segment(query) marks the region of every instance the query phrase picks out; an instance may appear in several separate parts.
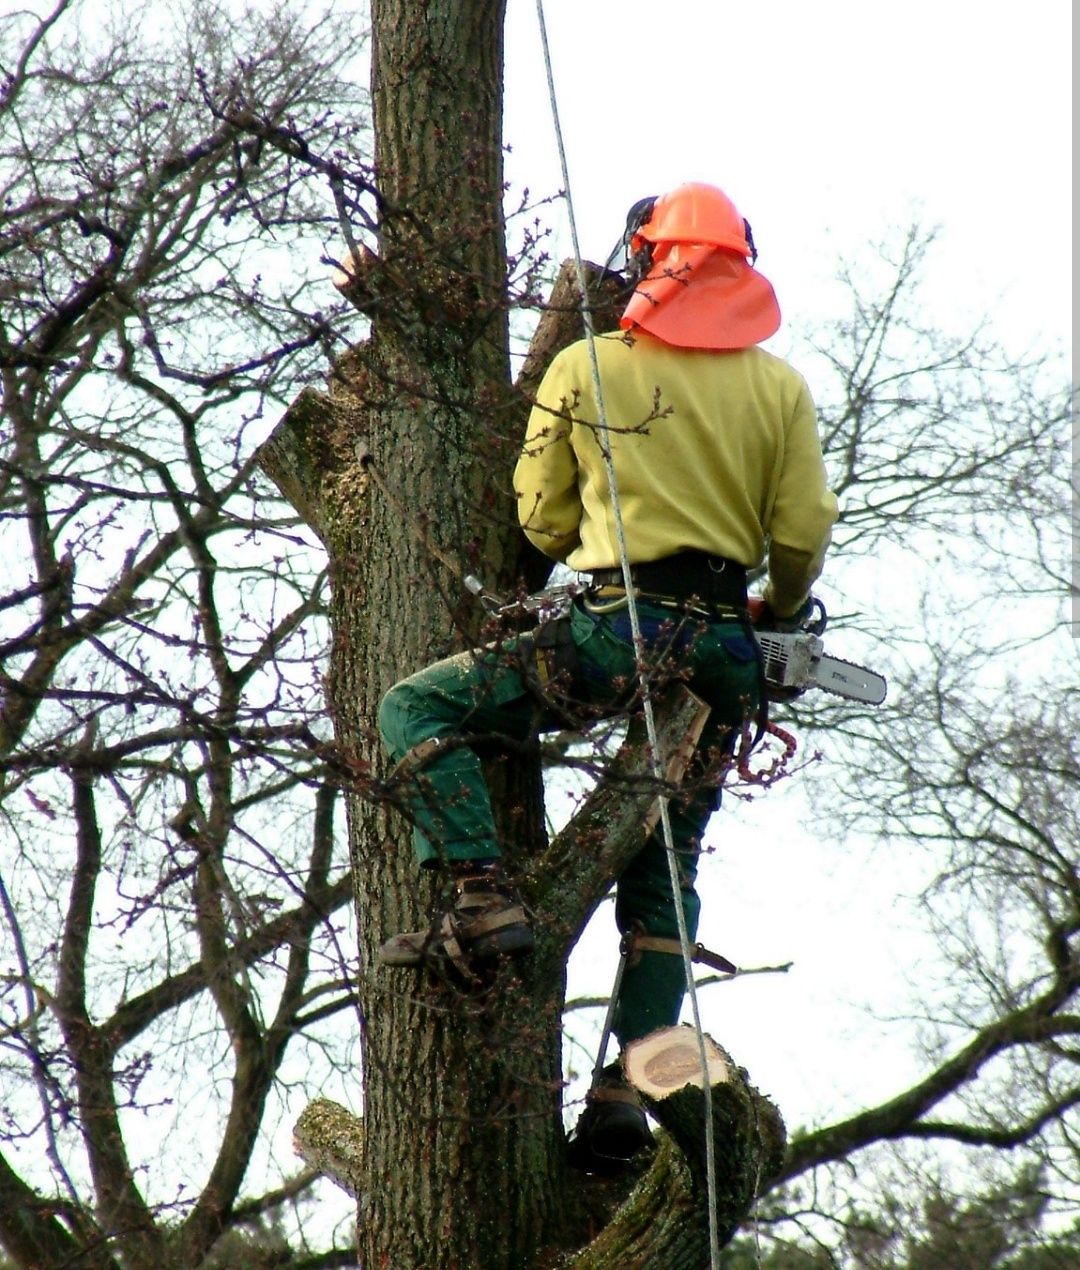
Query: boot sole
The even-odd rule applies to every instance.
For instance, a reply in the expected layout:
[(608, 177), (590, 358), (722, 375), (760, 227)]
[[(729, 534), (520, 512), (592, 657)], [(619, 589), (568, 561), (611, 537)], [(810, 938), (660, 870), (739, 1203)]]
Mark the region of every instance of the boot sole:
[(598, 1124), (589, 1135), (590, 1146), (596, 1154), (614, 1161), (628, 1162), (640, 1151), (650, 1144), (652, 1140), (644, 1114), (628, 1107), (627, 1113), (607, 1118), (602, 1124)]
[(594, 1103), (587, 1107), (579, 1121), (572, 1146), (571, 1160), (576, 1166), (592, 1172), (593, 1167), (602, 1172), (610, 1167), (626, 1165), (640, 1152), (652, 1144), (653, 1140), (644, 1111), (630, 1104), (620, 1103)]

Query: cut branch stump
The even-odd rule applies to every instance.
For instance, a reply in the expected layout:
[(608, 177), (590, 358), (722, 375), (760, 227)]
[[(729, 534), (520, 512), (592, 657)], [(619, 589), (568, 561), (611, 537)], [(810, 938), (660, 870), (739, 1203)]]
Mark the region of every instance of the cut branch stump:
[(750, 1211), (763, 1182), (781, 1169), (787, 1133), (777, 1108), (748, 1083), (747, 1076), (709, 1035), (703, 1038), (708, 1071), (702, 1072), (701, 1053), (696, 1032), (684, 1025), (657, 1031), (628, 1045), (623, 1058), (626, 1078), (680, 1149), (689, 1167), (704, 1223), (707, 1230), (707, 1133), (705, 1083), (709, 1084), (715, 1158), (716, 1207), (722, 1242), (726, 1243)]
[(353, 1197), (357, 1197), (361, 1176), (362, 1122), (344, 1107), (328, 1099), (318, 1099), (307, 1105), (294, 1126), (294, 1149), (307, 1164), (335, 1183)]
[(715, 1156), (715, 1209), (720, 1245), (725, 1247), (746, 1219), (765, 1183), (781, 1169), (787, 1135), (779, 1110), (749, 1084), (747, 1075), (711, 1037), (704, 1037), (708, 1070), (703, 1075), (698, 1038), (692, 1027), (664, 1028), (628, 1045), (623, 1058), (625, 1076), (664, 1130), (653, 1163), (628, 1199), (596, 1239), (570, 1262), (573, 1270), (623, 1270), (627, 1267), (663, 1267), (667, 1270), (699, 1270), (709, 1264), (709, 1232), (705, 1082), (709, 1083)]

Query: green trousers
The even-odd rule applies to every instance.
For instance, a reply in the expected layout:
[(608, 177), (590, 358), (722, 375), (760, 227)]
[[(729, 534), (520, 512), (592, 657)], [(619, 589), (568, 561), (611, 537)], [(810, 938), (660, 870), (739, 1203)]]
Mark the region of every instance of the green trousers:
[[(461, 654), (431, 665), (393, 686), (380, 704), (379, 727), (385, 746), (395, 763), (421, 743), (435, 739), (478, 742), (485, 739), (524, 742), (538, 732), (563, 725), (531, 684), (520, 642)], [(638, 616), (649, 657), (687, 670), (691, 689), (712, 707), (698, 752), (730, 746), (745, 717), (756, 708), (759, 686), (755, 647), (739, 621), (708, 621), (642, 602)], [(416, 771), (405, 792), (405, 809), (413, 823), (417, 858), (422, 865), (500, 857), (490, 801), (478, 756), (469, 744), (456, 744), (436, 753)], [(574, 694), (597, 713), (617, 710), (620, 697), (636, 682), (637, 670), (627, 611), (591, 613), (579, 600), (572, 609), (570, 629), (579, 660)], [(621, 1045), (678, 1020), (685, 986), (684, 965), (678, 956), (646, 951), (624, 977), (614, 1028)], [(666, 852), (659, 825), (616, 883), (616, 923), (624, 933), (639, 923), (650, 936), (678, 939), (678, 926)], [(694, 885), (701, 836), (712, 813), (719, 805), (719, 790), (701, 789), (688, 800), (673, 800), (668, 808), (679, 869), (683, 909), (691, 938), (696, 934), (700, 905)]]

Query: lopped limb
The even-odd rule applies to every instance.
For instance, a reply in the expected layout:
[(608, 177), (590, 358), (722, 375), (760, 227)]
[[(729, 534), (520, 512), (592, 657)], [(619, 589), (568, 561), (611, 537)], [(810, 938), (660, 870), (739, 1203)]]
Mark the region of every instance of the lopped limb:
[(706, 1067), (703, 1075), (700, 1049), (696, 1033), (688, 1027), (669, 1027), (629, 1043), (624, 1058), (624, 1072), (626, 1077), (643, 1096), (656, 1103), (680, 1092), (703, 1089), (707, 1079), (709, 1086), (728, 1083), (732, 1079), (733, 1069), (730, 1058), (710, 1037), (703, 1037)]
[(328, 492), (345, 493), (350, 499), (362, 496), (369, 479), (348, 441), (363, 434), (364, 420), (363, 411), (355, 400), (339, 396), (331, 397), (306, 387), (292, 403), (269, 437), (256, 453), (256, 462), (308, 526), (326, 543), (328, 534), (327, 509), (334, 504), (327, 497)]
[[(557, 353), (582, 337), (583, 332), (577, 269), (574, 260), (565, 260), (562, 264), (531, 340), (529, 349), (517, 378), (516, 389), (531, 399), (551, 361)], [(617, 276), (590, 262), (582, 262), (590, 299), (590, 310), (594, 332), (602, 333), (617, 330), (620, 302), (626, 298), (626, 288)]]
[[(630, 1266), (663, 1266), (667, 1270), (698, 1270), (709, 1263), (709, 1234), (704, 1081), (696, 1032), (685, 1026), (662, 1029), (628, 1045), (624, 1058), (625, 1078), (637, 1089), (650, 1112), (666, 1130), (650, 1168), (598, 1237), (569, 1263), (573, 1270), (610, 1270)], [(716, 1214), (721, 1247), (727, 1244), (748, 1215), (765, 1182), (780, 1170), (787, 1136), (779, 1110), (750, 1085), (745, 1074), (710, 1037), (705, 1037), (711, 1098), (716, 1167)]]
[(327, 1099), (319, 1099), (310, 1103), (301, 1114), (294, 1127), (294, 1150), (307, 1164), (335, 1183), (353, 1197), (357, 1197), (361, 1175), (362, 1121), (339, 1104)]

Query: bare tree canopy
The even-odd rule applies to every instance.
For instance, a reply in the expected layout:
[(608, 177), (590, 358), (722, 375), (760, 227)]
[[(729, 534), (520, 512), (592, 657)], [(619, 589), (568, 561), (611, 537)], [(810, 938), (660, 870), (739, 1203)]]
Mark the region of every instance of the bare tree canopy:
[[(323, 146), (364, 129), (364, 99), (343, 77), (351, 34), (328, 18), (267, 11), (244, 22), (207, 3), (176, 11), (141, 39), (125, 13), (62, 3), (40, 21), (23, 12), (6, 23), (0, 115), (3, 443), (0, 482), (5, 560), (2, 661), (4, 1000), (5, 1143), (0, 1179), (0, 1239), (22, 1265), (168, 1260), (195, 1265), (229, 1224), (255, 1219), (271, 1199), (242, 1186), (287, 1049), (307, 1033), (320, 1049), (319, 1022), (348, 1006), (351, 995), (334, 922), (352, 893), (334, 830), (337, 778), (328, 769), (318, 670), (325, 646), (325, 567), (291, 510), (272, 500), (252, 452), (299, 382), (322, 366), (335, 338), (324, 295), (307, 285), (333, 214), (318, 176), (252, 138), (232, 121), (245, 102)], [(175, 1143), (177, 1170), (146, 1178), (165, 1142)], [(291, 1178), (282, 1195), (302, 1192), (311, 1178)], [(283, 269), (283, 248), (301, 257)]]

